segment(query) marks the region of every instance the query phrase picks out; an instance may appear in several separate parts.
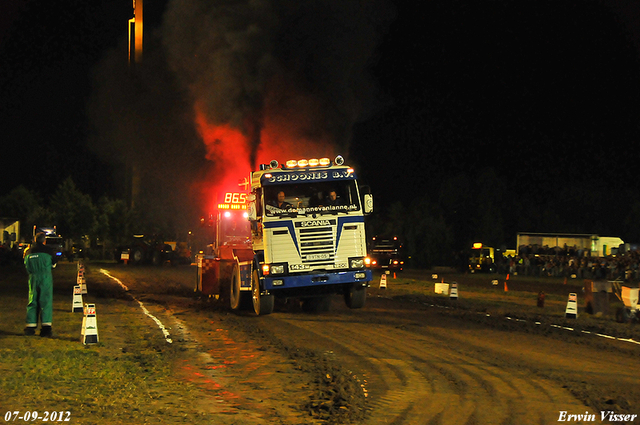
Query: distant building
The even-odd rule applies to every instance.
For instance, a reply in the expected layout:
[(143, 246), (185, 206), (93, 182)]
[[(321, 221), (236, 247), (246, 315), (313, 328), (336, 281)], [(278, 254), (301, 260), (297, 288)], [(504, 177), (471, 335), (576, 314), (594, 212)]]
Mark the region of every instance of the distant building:
[(558, 248), (562, 250), (566, 248), (576, 250), (589, 251), (590, 255), (595, 256), (602, 257), (616, 254), (621, 245), (624, 245), (624, 241), (620, 237), (601, 236), (593, 234), (577, 234), (555, 233), (533, 233), (523, 232), (517, 234), (517, 248), (519, 255), (523, 248), (528, 249), (532, 248), (535, 249), (551, 249)]

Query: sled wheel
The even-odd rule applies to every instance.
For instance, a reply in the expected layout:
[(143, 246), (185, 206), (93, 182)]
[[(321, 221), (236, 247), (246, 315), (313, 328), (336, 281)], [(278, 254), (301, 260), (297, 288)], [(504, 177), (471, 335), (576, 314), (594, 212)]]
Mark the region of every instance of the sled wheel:
[(235, 263), (232, 269), (230, 285), (230, 308), (233, 310), (247, 310), (250, 306), (250, 300), (249, 293), (241, 291), (240, 287), (241, 287), (240, 269), (239, 264)]

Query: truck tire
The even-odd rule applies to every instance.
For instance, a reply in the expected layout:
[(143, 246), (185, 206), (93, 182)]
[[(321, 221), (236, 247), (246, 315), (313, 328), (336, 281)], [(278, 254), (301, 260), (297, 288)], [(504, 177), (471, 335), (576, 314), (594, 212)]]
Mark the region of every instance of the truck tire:
[(251, 301), (250, 294), (246, 292), (240, 290), (241, 284), (240, 272), (240, 268), (237, 263), (233, 265), (232, 269), (230, 285), (230, 296), (229, 294), (230, 308), (233, 310), (248, 310), (251, 306)]
[(274, 295), (260, 295), (260, 285), (258, 271), (253, 269), (252, 276), (251, 286), (252, 292), (252, 296), (254, 312), (258, 315), (263, 315), (272, 314), (274, 307)]
[(144, 258), (144, 254), (141, 248), (134, 248), (131, 254), (131, 263), (136, 265), (141, 263), (142, 262)]
[(345, 302), (348, 307), (352, 309), (358, 309), (364, 307), (366, 299), (366, 286), (361, 286), (361, 284), (350, 284), (344, 293)]

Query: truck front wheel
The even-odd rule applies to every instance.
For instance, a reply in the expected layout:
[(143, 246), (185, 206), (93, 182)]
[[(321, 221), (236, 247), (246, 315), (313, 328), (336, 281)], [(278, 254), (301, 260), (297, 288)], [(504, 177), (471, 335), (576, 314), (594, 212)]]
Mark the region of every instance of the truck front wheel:
[(352, 309), (356, 309), (361, 308), (365, 305), (366, 297), (366, 286), (362, 286), (359, 284), (351, 284), (345, 289), (344, 296), (345, 302), (348, 307)]
[(258, 315), (263, 315), (272, 314), (274, 307), (274, 295), (260, 295), (260, 285), (258, 271), (253, 269), (252, 276), (251, 286), (254, 312)]

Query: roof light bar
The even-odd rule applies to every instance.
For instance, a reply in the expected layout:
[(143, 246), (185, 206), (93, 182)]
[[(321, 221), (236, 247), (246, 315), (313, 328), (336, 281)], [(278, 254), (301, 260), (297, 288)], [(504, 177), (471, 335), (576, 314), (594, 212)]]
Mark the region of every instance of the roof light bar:
[[(286, 168), (293, 168), (298, 167), (302, 168), (307, 167), (314, 167), (321, 166), (325, 167), (331, 165), (331, 160), (327, 157), (318, 159), (316, 158), (309, 159), (289, 160), (285, 162)], [(342, 156), (338, 156), (335, 160), (335, 164), (340, 165), (344, 163)], [(270, 161), (272, 165), (276, 161)]]

